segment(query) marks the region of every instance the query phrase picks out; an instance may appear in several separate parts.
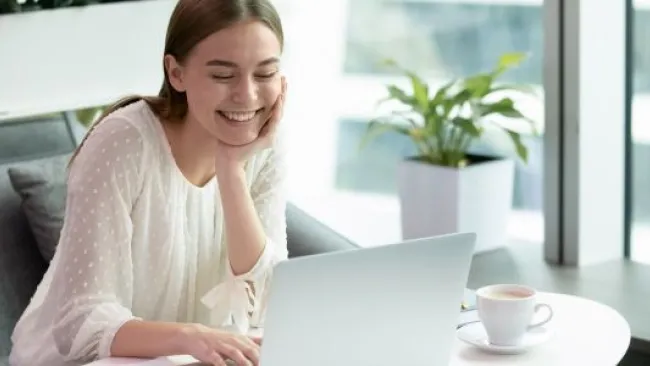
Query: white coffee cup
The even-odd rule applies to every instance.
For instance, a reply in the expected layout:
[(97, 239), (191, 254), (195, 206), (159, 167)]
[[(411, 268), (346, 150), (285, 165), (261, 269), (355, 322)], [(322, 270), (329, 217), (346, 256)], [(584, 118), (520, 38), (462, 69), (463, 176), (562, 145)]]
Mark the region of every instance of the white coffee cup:
[[(499, 284), (482, 287), (476, 291), (478, 315), (487, 333), (489, 343), (498, 346), (515, 346), (520, 345), (527, 331), (541, 326), (549, 322), (553, 316), (553, 309), (547, 304), (537, 303), (536, 290), (527, 286), (512, 284)], [(547, 309), (548, 315), (544, 320), (532, 324), (534, 315), (543, 308)]]

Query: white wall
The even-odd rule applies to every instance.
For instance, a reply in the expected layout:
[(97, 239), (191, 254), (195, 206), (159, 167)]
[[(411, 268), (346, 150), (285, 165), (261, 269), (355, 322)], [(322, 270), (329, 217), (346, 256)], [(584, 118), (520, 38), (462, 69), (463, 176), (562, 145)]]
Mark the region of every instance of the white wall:
[(167, 23), (175, 2), (171, 0), (150, 0), (143, 1), (51, 10), (0, 16), (0, 118), (71, 109), (107, 103), (130, 93), (157, 93), (162, 77), (162, 54)]

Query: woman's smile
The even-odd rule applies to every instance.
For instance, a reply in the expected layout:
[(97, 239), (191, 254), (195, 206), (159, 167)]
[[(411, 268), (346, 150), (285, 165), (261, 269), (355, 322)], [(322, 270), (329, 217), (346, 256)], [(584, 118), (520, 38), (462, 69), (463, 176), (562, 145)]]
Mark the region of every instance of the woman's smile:
[(246, 111), (228, 111), (220, 110), (216, 112), (228, 123), (232, 125), (239, 125), (253, 123), (256, 119), (256, 117), (260, 115), (265, 108), (260, 108), (256, 110)]

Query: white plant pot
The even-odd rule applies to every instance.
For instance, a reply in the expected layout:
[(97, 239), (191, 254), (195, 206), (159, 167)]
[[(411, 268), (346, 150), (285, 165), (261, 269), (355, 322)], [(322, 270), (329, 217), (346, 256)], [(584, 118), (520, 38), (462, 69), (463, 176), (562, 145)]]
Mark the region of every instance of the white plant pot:
[(477, 236), (476, 252), (486, 251), (507, 245), (507, 228), (512, 205), (514, 178), (514, 161), (507, 159), (503, 159), (474, 164), (464, 168), (456, 169), (425, 164), (412, 160), (403, 160), (398, 169), (398, 187), (401, 209), (402, 235), (404, 239), (411, 239), (460, 232), (476, 232)]

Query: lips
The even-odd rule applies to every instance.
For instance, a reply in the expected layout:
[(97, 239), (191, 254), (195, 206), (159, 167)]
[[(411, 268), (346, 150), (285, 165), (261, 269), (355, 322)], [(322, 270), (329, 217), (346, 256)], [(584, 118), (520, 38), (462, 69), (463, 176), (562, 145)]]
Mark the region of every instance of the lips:
[(261, 109), (250, 111), (218, 111), (218, 114), (228, 122), (236, 124), (240, 124), (245, 123), (252, 122), (257, 115), (261, 112), (263, 108), (259, 108)]

